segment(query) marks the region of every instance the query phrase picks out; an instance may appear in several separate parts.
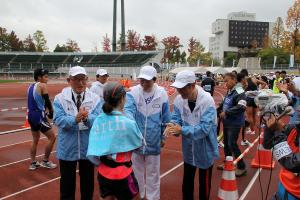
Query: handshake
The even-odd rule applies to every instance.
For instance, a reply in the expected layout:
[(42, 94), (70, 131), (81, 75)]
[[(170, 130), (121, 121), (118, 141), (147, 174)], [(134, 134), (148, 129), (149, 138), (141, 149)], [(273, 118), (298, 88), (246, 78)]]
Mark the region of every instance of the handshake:
[(182, 127), (180, 125), (173, 123), (166, 123), (166, 127), (163, 133), (164, 136), (167, 137), (171, 135), (175, 136), (177, 137), (181, 135), (182, 131)]

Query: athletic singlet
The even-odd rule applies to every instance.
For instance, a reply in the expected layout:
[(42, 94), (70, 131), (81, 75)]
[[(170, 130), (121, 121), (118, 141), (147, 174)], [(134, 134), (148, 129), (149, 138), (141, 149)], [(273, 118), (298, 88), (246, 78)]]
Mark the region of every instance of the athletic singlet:
[(252, 78), (248, 78), (247, 80), (248, 84), (248, 86), (246, 90), (244, 91), (254, 91), (258, 90), (258, 86), (252, 81)]
[(28, 89), (27, 95), (28, 99), (28, 106), (29, 112), (32, 111), (45, 111), (45, 101), (41, 95), (39, 94), (38, 94), (37, 90), (36, 90), (39, 83), (39, 82), (32, 84)]

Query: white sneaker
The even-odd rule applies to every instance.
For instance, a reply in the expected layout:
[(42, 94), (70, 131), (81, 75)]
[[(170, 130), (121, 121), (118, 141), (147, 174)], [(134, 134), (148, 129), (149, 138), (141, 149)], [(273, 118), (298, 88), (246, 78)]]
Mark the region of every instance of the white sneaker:
[(221, 140), (218, 144), (219, 147), (224, 148), (224, 144)]
[(50, 161), (44, 162), (46, 161), (42, 161), (40, 164), (42, 167), (50, 169), (53, 169), (57, 167), (57, 165)]
[(29, 170), (33, 171), (34, 170), (35, 170), (39, 167), (41, 166), (39, 162), (37, 161), (35, 161), (31, 163), (29, 167)]
[(255, 131), (253, 131), (249, 128), (246, 132), (246, 134), (255, 135)]
[(249, 146), (250, 144), (251, 143), (247, 140), (242, 140), (241, 143), (242, 146)]

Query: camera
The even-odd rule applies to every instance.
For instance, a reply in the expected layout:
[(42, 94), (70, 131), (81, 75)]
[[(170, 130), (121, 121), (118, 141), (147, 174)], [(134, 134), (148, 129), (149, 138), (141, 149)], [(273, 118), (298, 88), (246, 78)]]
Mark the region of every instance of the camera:
[[(291, 109), (292, 108), (288, 106), (288, 100), (286, 96), (286, 95), (280, 93), (278, 94), (274, 94), (272, 90), (268, 89), (263, 89), (265, 90), (255, 91), (250, 91), (246, 92), (246, 96), (249, 98), (254, 98), (255, 103), (262, 112), (262, 116), (266, 113), (272, 113), (276, 116), (282, 115), (284, 112), (284, 115), (292, 113)], [(289, 112), (287, 114), (286, 112), (287, 107)]]

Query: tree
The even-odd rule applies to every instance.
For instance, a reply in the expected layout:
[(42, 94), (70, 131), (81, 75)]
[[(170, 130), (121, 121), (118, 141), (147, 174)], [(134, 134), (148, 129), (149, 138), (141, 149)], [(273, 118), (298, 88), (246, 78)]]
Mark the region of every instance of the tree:
[(189, 43), (188, 48), (189, 56), (187, 60), (190, 64), (196, 64), (199, 60), (203, 61), (202, 58), (206, 60), (207, 60), (208, 54), (206, 56), (204, 53), (205, 49), (203, 45), (199, 41), (192, 37), (192, 38), (189, 39)]
[(54, 52), (67, 52), (68, 50), (65, 45), (61, 45), (61, 46), (58, 44), (57, 44), (54, 50)]
[(183, 46), (180, 43), (180, 39), (176, 36), (168, 36), (170, 37), (163, 38), (162, 42), (165, 48), (164, 53), (164, 58), (161, 60), (164, 62), (175, 63), (177, 59), (176, 56), (177, 49), (178, 49)]
[(264, 64), (273, 64), (274, 58), (274, 56), (277, 56), (277, 64), (287, 64), (289, 61), (289, 53), (284, 50), (285, 49), (279, 48), (268, 48), (266, 49), (262, 49), (258, 54), (259, 57), (261, 57), (261, 63)]
[(236, 53), (230, 53), (232, 52), (228, 53), (224, 59), (224, 65), (227, 66), (232, 66), (233, 64), (233, 60), (237, 60), (237, 56)]
[(10, 50), (9, 37), (6, 29), (1, 27), (0, 28), (0, 51), (8, 51)]
[(34, 52), (36, 51), (36, 47), (33, 41), (33, 39), (30, 34), (25, 38), (25, 40), (23, 42), (23, 50), (29, 52)]
[(275, 23), (274, 27), (272, 31), (272, 47), (277, 48), (282, 48), (282, 42), (284, 35), (285, 30), (284, 27), (283, 21), (281, 17), (278, 17)]
[(187, 55), (185, 51), (183, 51), (181, 55), (181, 63), (186, 63), (187, 61), (186, 57)]
[(156, 40), (156, 37), (154, 35), (150, 36), (145, 35), (143, 39), (141, 40), (143, 41), (142, 48), (143, 51), (147, 51), (156, 50), (158, 44)]
[(103, 52), (111, 52), (111, 43), (110, 39), (107, 34), (103, 37), (102, 48), (103, 46)]
[(141, 50), (142, 44), (142, 42), (140, 38), (140, 33), (139, 35), (136, 31), (132, 30), (128, 30), (127, 33), (126, 38), (127, 36), (126, 50), (133, 51), (137, 51)]
[(264, 48), (270, 48), (272, 41), (269, 36), (268, 33), (266, 33), (262, 41), (262, 48), (266, 49)]
[(68, 39), (65, 46), (66, 46), (67, 52), (79, 52), (81, 51), (78, 44), (75, 40)]
[(300, 19), (300, 0), (296, 0), (293, 6), (289, 8), (287, 15), (288, 14), (286, 21), (286, 25), (290, 32), (291, 32), (292, 40), (293, 40), (292, 47), (292, 52), (295, 56), (295, 60), (297, 60), (298, 56), (296, 56), (297, 46), (299, 46), (297, 39), (299, 33)]
[(14, 31), (11, 31), (11, 32), (8, 36), (9, 43), (10, 47), (10, 51), (21, 51), (23, 49), (23, 45), (22, 41), (18, 38)]
[(48, 51), (47, 42), (47, 40), (46, 40), (44, 35), (42, 31), (38, 30), (33, 34), (33, 36), (34, 42), (36, 46), (37, 51), (40, 52)]

